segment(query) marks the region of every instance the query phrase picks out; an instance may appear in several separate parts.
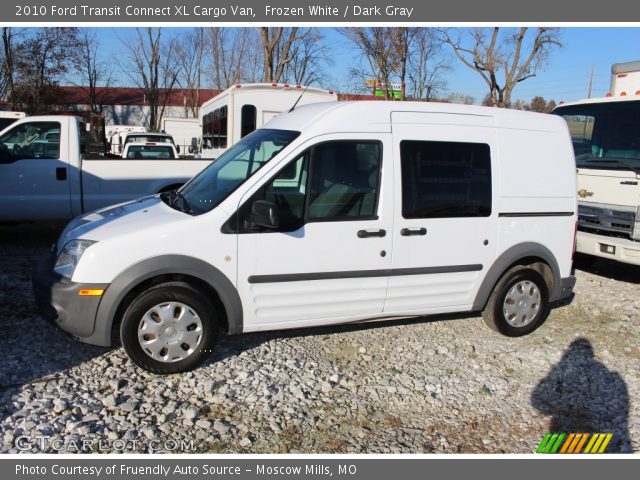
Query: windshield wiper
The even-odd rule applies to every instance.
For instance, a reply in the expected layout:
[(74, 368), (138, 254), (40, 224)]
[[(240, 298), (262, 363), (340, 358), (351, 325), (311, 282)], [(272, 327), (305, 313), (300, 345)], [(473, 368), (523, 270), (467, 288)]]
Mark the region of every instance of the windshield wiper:
[(626, 158), (609, 157), (604, 158), (599, 158), (589, 159), (585, 160), (585, 163), (614, 163), (625, 168), (630, 170), (637, 174), (640, 174), (640, 168), (634, 166), (626, 162)]
[(160, 196), (164, 199), (166, 199), (166, 203), (171, 207), (177, 210), (188, 214), (192, 214), (193, 212), (188, 202), (185, 198), (180, 192), (176, 190), (165, 192)]
[(180, 210), (184, 212), (189, 214), (193, 213), (193, 211), (188, 202), (181, 192), (176, 190), (175, 193), (174, 200), (174, 204), (179, 207)]

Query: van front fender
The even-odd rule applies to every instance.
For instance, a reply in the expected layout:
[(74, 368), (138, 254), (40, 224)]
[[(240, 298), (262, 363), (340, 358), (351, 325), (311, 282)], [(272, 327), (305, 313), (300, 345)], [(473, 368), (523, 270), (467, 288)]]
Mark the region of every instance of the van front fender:
[(241, 334), (243, 330), (243, 313), (241, 300), (234, 285), (221, 271), (204, 261), (192, 257), (180, 255), (165, 255), (144, 260), (133, 265), (118, 275), (115, 279), (107, 288), (101, 300), (96, 314), (94, 331), (90, 337), (79, 340), (96, 345), (107, 346), (112, 345), (112, 332), (113, 324), (119, 308), (125, 298), (135, 287), (152, 278), (167, 275), (183, 275), (193, 277), (207, 284), (217, 293), (226, 313), (228, 325), (228, 334)]

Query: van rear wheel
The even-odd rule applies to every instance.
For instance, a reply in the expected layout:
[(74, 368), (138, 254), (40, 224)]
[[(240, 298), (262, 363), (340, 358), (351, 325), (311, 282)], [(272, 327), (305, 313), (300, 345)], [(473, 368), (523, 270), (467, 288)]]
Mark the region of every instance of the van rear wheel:
[(155, 286), (143, 292), (131, 302), (124, 314), (120, 329), (121, 341), (126, 353), (135, 364), (143, 369), (156, 374), (168, 374), (188, 371), (200, 365), (210, 353), (218, 337), (219, 325), (215, 309), (209, 300), (189, 284), (182, 282), (170, 282)]
[(549, 311), (549, 289), (542, 275), (534, 269), (524, 266), (516, 266), (506, 272), (496, 285), (482, 314), (485, 322), (490, 328), (506, 336), (515, 337), (526, 335), (539, 327), (547, 318)]

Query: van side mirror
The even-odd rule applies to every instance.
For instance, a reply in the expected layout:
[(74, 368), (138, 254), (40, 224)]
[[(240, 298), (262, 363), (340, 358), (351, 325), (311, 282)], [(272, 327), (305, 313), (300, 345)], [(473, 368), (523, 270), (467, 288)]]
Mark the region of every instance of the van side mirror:
[(252, 205), (250, 218), (249, 219), (252, 224), (270, 229), (276, 229), (279, 227), (280, 223), (279, 213), (277, 205), (271, 202), (263, 200), (257, 200)]
[(178, 145), (176, 145), (176, 150), (179, 154), (180, 152), (180, 146)]

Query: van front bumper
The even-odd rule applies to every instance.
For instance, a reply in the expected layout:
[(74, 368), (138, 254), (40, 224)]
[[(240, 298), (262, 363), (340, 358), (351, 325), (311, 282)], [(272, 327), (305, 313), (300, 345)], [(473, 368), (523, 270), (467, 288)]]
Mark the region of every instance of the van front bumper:
[(40, 312), (45, 319), (82, 341), (88, 341), (93, 344), (89, 339), (94, 332), (96, 315), (102, 296), (98, 295), (80, 295), (81, 291), (107, 290), (108, 284), (82, 283), (73, 282), (59, 275), (52, 270), (55, 260), (54, 254), (50, 253), (39, 260), (32, 274), (32, 285), (37, 306)]
[(592, 255), (634, 265), (640, 265), (640, 242), (628, 239), (595, 234), (583, 231), (577, 231), (577, 251), (585, 254)]

